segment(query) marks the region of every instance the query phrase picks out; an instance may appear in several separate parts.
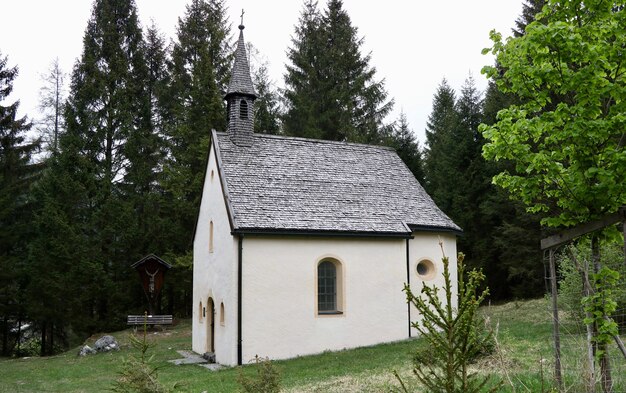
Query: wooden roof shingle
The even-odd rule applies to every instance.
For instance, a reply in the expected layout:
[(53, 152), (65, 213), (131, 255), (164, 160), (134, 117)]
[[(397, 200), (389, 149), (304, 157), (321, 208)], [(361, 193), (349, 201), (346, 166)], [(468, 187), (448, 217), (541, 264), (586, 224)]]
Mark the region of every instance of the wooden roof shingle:
[(216, 145), (216, 152), (234, 231), (247, 232), (320, 233), (340, 233), (405, 235), (420, 229), (461, 232), (460, 228), (439, 209), (395, 152), (390, 148), (378, 146), (256, 134), (250, 147), (236, 146), (226, 133), (213, 132), (212, 140)]

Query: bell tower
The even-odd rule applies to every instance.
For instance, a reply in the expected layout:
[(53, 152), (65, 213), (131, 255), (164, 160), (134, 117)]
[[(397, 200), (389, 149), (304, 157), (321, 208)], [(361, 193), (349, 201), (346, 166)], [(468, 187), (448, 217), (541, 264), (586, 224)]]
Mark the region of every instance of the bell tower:
[(232, 142), (239, 146), (251, 146), (253, 141), (254, 115), (254, 102), (257, 97), (251, 78), (249, 65), (246, 53), (243, 33), (244, 27), (243, 22), (239, 27), (240, 32), (236, 51), (234, 64), (227, 92), (224, 98), (227, 102), (227, 131)]

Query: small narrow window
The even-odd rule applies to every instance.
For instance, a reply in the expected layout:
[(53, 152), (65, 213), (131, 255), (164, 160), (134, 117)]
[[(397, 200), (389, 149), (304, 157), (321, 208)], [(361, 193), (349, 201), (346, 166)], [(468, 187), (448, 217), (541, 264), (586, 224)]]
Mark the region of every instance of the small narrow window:
[(210, 226), (209, 231), (210, 229), (209, 238), (209, 252), (212, 253), (214, 249), (214, 226), (213, 221), (210, 221)]
[(240, 119), (248, 119), (248, 104), (245, 100), (241, 100), (240, 103)]
[(214, 177), (214, 170), (211, 170), (210, 178), (211, 182), (213, 181)]
[(204, 316), (204, 310), (202, 302), (201, 301), (199, 302), (198, 317), (198, 318), (201, 323)]
[(223, 301), (220, 305), (220, 325), (223, 326), (225, 325), (225, 311), (224, 304)]
[(324, 260), (317, 266), (317, 294), (318, 314), (342, 314), (341, 266), (339, 262), (328, 260)]

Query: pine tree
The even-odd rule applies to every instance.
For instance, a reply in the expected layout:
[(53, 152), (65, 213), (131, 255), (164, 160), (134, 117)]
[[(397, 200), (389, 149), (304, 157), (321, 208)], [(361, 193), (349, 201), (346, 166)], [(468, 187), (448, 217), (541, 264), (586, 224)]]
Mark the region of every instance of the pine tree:
[(420, 183), (424, 183), (424, 173), (422, 153), (418, 141), (409, 126), (407, 118), (404, 112), (401, 112), (398, 122), (393, 129), (389, 143), (390, 146), (395, 149), (397, 153), (415, 177)]
[(32, 207), (29, 189), (42, 169), (42, 165), (33, 163), (33, 155), (39, 150), (39, 141), (27, 141), (26, 136), (32, 125), (26, 117), (17, 118), (19, 101), (6, 105), (2, 102), (11, 94), (14, 81), (18, 74), (18, 67), (8, 67), (8, 58), (0, 53), (0, 326), (1, 354), (5, 356), (10, 354), (16, 338), (9, 335), (14, 322), (25, 320), (25, 305), (23, 293), (26, 284), (25, 263), (27, 256), (27, 245), (33, 235), (31, 225)]
[(376, 69), (369, 65), (371, 55), (363, 56), (360, 51), (363, 39), (358, 37), (357, 28), (353, 26), (341, 0), (330, 0), (324, 13), (320, 15), (313, 1), (306, 2), (288, 56), (292, 64), (288, 66), (285, 78), (286, 90), (285, 95), (287, 108), (284, 120), (286, 134), (332, 140), (372, 143), (382, 143), (385, 137), (386, 127), (383, 121), (392, 108), (394, 101), (387, 101), (387, 93), (384, 87), (384, 81), (377, 81), (375, 77)]

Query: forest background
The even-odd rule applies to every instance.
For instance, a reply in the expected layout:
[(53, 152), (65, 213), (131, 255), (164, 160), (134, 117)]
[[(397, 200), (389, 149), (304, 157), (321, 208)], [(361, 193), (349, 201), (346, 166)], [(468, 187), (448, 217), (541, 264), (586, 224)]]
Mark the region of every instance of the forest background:
[[(5, 53), (0, 53), (0, 335), (2, 356), (16, 353), (19, 336), (15, 327), (28, 323), (37, 334), (39, 354), (49, 355), (96, 331), (111, 331), (124, 326), (126, 314), (144, 312), (144, 294), (131, 264), (152, 252), (173, 265), (158, 303), (160, 311), (186, 318), (191, 312), (192, 242), (211, 129), (225, 130), (226, 116), (223, 95), (230, 76), (234, 39), (224, 0), (191, 0), (180, 18), (175, 39), (168, 43), (156, 25), (141, 28), (133, 0), (95, 0), (84, 36), (82, 54), (68, 75), (54, 62), (41, 87), (41, 108), (45, 116), (37, 121), (18, 116), (19, 98), (10, 95), (19, 70)], [(464, 231), (457, 244), (471, 266), (484, 269), (493, 300), (533, 297), (543, 294), (543, 266), (538, 246), (542, 232), (539, 220), (492, 183), (492, 177), (512, 165), (507, 161), (487, 162), (481, 155), (485, 141), (477, 126), (495, 123), (497, 112), (516, 101), (515, 95), (501, 93), (493, 82), (481, 93), (470, 76), (458, 93), (443, 79), (434, 95), (424, 146), (420, 146), (403, 112), (394, 120), (389, 116), (395, 104), (377, 72), (341, 0), (329, 0), (327, 4), (306, 0), (295, 26), (284, 77), (285, 88), (277, 91), (269, 79), (266, 64), (257, 63), (252, 70), (258, 98), (255, 110), (255, 132), (392, 146), (437, 203)], [(528, 0), (515, 24), (514, 35), (521, 35), (544, 1)], [(250, 54), (259, 50), (249, 46)]]

